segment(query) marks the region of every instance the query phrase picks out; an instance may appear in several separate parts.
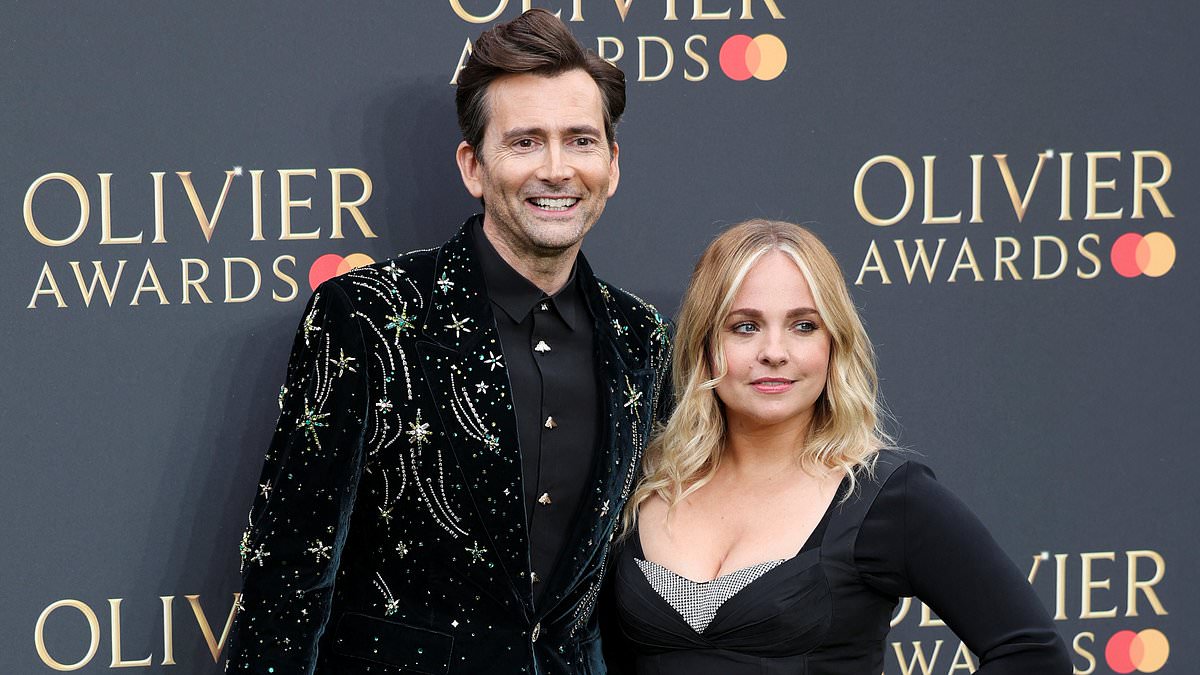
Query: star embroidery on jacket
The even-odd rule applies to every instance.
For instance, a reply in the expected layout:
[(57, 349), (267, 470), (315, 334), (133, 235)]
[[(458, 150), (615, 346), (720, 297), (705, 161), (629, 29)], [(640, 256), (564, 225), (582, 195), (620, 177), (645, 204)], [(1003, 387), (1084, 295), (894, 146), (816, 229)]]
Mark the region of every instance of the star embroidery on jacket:
[(444, 326), (446, 328), (455, 331), (455, 337), (459, 338), (462, 332), (468, 333), (472, 330), (465, 325), (472, 320), (470, 317), (457, 318), (457, 315), (452, 313), (450, 317), (451, 323)]
[(489, 387), (487, 383), (483, 382), (479, 382), (476, 386), (477, 392), (483, 394), (487, 392)]
[(264, 546), (260, 544), (253, 554), (249, 557), (248, 562), (257, 562), (261, 568), (264, 564), (265, 558), (270, 556), (270, 553), (266, 550)]
[(405, 270), (397, 267), (394, 262), (391, 262), (382, 268), (384, 271), (388, 272), (389, 276), (391, 277), (392, 281), (396, 281), (398, 279), (398, 275), (405, 273)]
[(641, 399), (643, 395), (641, 391), (636, 389), (632, 384), (627, 376), (625, 377), (627, 386), (625, 394), (627, 398), (623, 405), (623, 407), (632, 409)]
[(428, 438), (431, 434), (430, 429), (430, 424), (422, 422), (420, 410), (417, 410), (416, 421), (409, 423), (409, 430), (406, 432), (411, 442), (419, 447), (428, 442)]
[(324, 545), (320, 539), (316, 539), (312, 545), (305, 551), (314, 555), (318, 564), (322, 559), (331, 560), (331, 551), (332, 547), (329, 545)]
[(478, 542), (474, 540), (473, 546), (465, 549), (471, 556), (471, 563), (481, 562), (484, 560), (484, 556), (487, 552), (486, 548), (479, 546)]
[(440, 278), (435, 282), (442, 293), (447, 293), (455, 286), (454, 282), (450, 280), (445, 272), (443, 272)]
[(505, 367), (501, 360), (503, 358), (503, 354), (496, 355), (489, 350), (487, 358), (480, 356), (484, 363), (490, 366), (489, 372), (498, 367), (503, 368)]
[(339, 348), (339, 359), (334, 359), (330, 358), (329, 361), (334, 367), (338, 368), (337, 377), (341, 377), (345, 371), (357, 372), (355, 368), (350, 363), (357, 360), (353, 357), (349, 357), (344, 354), (344, 348)]
[(494, 452), (499, 449), (500, 442), (499, 438), (493, 434), (488, 434), (484, 437), (483, 441), (487, 449)]
[(380, 515), (380, 519), (389, 525), (391, 523), (393, 507), (389, 506), (387, 507), (378, 507)]
[(303, 414), (298, 422), (297, 429), (303, 429), (319, 447), (319, 440), (317, 436), (317, 429), (328, 425), (320, 420), (330, 416), (329, 413), (320, 414), (312, 410), (308, 403), (305, 401)]
[(393, 408), (393, 404), (385, 396), (375, 403), (375, 407), (377, 407), (380, 413), (385, 413), (390, 412)]
[(310, 333), (314, 332), (318, 332), (322, 330), (322, 328), (314, 324), (316, 308), (316, 302), (314, 296), (314, 302), (310, 312), (306, 315), (302, 325), (303, 333), (306, 346), (310, 344)]
[(388, 321), (384, 326), (385, 330), (395, 330), (395, 339), (398, 342), (403, 332), (413, 328), (414, 324), (412, 317), (407, 314), (406, 308), (402, 308), (399, 313), (385, 316)]
[(266, 482), (259, 485), (260, 491), (263, 497), (266, 498), (269, 496), (269, 493), (273, 488), (269, 479)]

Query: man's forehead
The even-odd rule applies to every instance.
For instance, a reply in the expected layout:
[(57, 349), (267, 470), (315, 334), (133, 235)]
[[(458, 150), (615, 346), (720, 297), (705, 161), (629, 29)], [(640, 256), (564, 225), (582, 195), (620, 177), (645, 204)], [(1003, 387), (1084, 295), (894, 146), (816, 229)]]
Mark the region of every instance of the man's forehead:
[(599, 87), (585, 70), (577, 69), (554, 75), (510, 74), (498, 78), (489, 85), (487, 93), (489, 108), (489, 130), (502, 134), (521, 128), (537, 129), (547, 131), (586, 127), (603, 128), (603, 99)]

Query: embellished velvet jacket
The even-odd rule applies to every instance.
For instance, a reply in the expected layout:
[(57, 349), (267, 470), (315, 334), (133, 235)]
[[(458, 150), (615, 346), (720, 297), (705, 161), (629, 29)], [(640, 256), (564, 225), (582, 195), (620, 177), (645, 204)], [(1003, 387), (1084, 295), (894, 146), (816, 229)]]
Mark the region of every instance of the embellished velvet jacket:
[(281, 414), (241, 546), (244, 581), (242, 605), (230, 646), (228, 669), (232, 672), (293, 674), (424, 673), (605, 673), (593, 610), (605, 575), (613, 531), (633, 485), (649, 429), (669, 404), (669, 326), (651, 305), (595, 278), (581, 256), (578, 268), (594, 318), (604, 425), (584, 505), (540, 606), (534, 609), (517, 430), (505, 362), (471, 239), (465, 228), (447, 244), (353, 271), (320, 285), (303, 314), (280, 397)]

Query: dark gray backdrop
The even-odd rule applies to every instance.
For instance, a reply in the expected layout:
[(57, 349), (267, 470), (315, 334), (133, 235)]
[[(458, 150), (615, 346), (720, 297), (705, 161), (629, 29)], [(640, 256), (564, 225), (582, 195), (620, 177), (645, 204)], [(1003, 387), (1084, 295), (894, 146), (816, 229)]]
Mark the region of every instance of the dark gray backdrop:
[[(574, 31), (590, 46), (601, 36), (622, 41), (630, 104), (620, 131), (622, 184), (584, 249), (600, 274), (673, 312), (696, 254), (721, 227), (755, 215), (806, 222), (829, 243), (854, 283), (873, 242), (893, 283), (870, 271), (853, 290), (878, 349), (883, 388), (901, 436), (976, 510), (1022, 569), (1046, 552), (1032, 583), (1052, 611), (1064, 606), (1059, 626), (1080, 673), (1123, 672), (1104, 650), (1119, 631), (1159, 631), (1171, 649), (1162, 673), (1195, 673), (1198, 628), (1196, 453), (1200, 417), (1193, 413), (1197, 319), (1197, 94), (1196, 9), (1183, 3), (800, 2), (752, 0), (749, 20), (736, 0), (633, 2), (623, 21), (613, 2), (582, 0)], [(461, 19), (450, 1), (164, 6), (160, 3), (8, 4), (0, 13), (0, 333), (4, 366), (0, 404), (1, 673), (53, 672), (38, 650), (64, 665), (85, 659), (91, 634), (85, 612), (96, 615), (98, 648), (81, 673), (115, 667), (113, 602), (119, 599), (119, 659), (168, 672), (219, 673), (187, 595), (195, 595), (218, 641), (238, 585), (236, 548), (276, 412), (275, 397), (314, 261), (323, 254), (365, 253), (376, 259), (441, 242), (475, 209), (454, 168), (453, 72), (465, 42), (484, 27)], [(32, 184), (54, 172), (77, 178), (91, 202), (86, 230), (71, 244), (47, 247), (27, 229), (24, 202)], [(895, 226), (872, 226), (855, 209), (854, 178), (868, 159), (898, 156), (915, 174), (913, 210)], [(932, 674), (968, 672), (950, 631), (921, 624), (914, 606), (893, 634), (887, 673), (907, 672), (919, 647)], [(733, 81), (722, 72), (717, 53), (730, 35), (766, 33), (787, 46), (787, 68), (774, 80)], [(1114, 271), (1108, 251), (1125, 232), (1166, 234), (1177, 258), (1165, 276), (1125, 278)], [(362, 212), (377, 238), (366, 238), (346, 212), (343, 239), (331, 239), (330, 169), (359, 168), (374, 184)], [(80, 218), (79, 201), (66, 181), (49, 178), (32, 196), (33, 220), (45, 239), (66, 239)], [(1166, 217), (1147, 193), (1143, 218), (1133, 218), (1134, 150), (1168, 156), (1173, 173), (1159, 191), (1174, 217)], [(874, 212), (890, 216), (904, 200), (898, 171), (881, 164), (866, 177), (863, 197)], [(262, 271), (259, 294), (244, 302), (223, 302), (226, 258), (247, 259)], [(1035, 236), (1059, 237), (1069, 251), (1067, 270), (1056, 279), (1032, 280)], [(291, 180), (293, 201), (311, 198), (311, 209), (291, 208), (293, 231), (320, 231), (317, 240), (280, 240), (280, 170), (314, 170)], [(639, 35), (671, 44), (674, 68), (659, 81), (639, 81)], [(1005, 153), (1021, 192), (1046, 150), (1052, 150), (1019, 223), (993, 156)], [(238, 167), (211, 238), (206, 241), (177, 172), (187, 172), (208, 215), (233, 167)], [(911, 255), (920, 238), (931, 251), (946, 239), (932, 283), (919, 271), (907, 282), (895, 240)], [(86, 285), (98, 260), (109, 279), (126, 259), (110, 308), (100, 287), (86, 308), (70, 262), (78, 262)], [(925, 155), (935, 156), (934, 214), (964, 213), (959, 224), (922, 224)], [(1097, 159), (1098, 211), (1124, 211), (1114, 219), (1086, 219), (1088, 152), (1118, 152), (1119, 159)], [(209, 303), (183, 303), (182, 259), (203, 260)], [(1019, 240), (1018, 279), (994, 280), (996, 237)], [(141, 244), (104, 244), (101, 174), (108, 174), (112, 236), (144, 235)], [(969, 239), (984, 281), (965, 269), (946, 281), (964, 239)], [(1071, 152), (1070, 220), (1060, 220), (1061, 155)], [(981, 222), (971, 223), (972, 155), (981, 155)], [(252, 240), (254, 170), (261, 170), (262, 240)], [(155, 243), (155, 172), (162, 172), (164, 243)], [(666, 66), (662, 43), (648, 40), (644, 71), (653, 76)], [(250, 262), (232, 261), (233, 295), (251, 290)], [(461, 0), (463, 11), (486, 16), (499, 0)], [(276, 302), (292, 289), (271, 270), (281, 255), (280, 269), (300, 287), (295, 300)], [(692, 37), (709, 70), (704, 80), (684, 44)], [(345, 177), (344, 201), (361, 194), (361, 182)], [(534, 2), (572, 16), (570, 0)], [(168, 305), (143, 274), (149, 259)], [(1145, 161), (1147, 183), (1162, 173), (1160, 161)], [(513, 18), (522, 3), (511, 0), (498, 20)], [(68, 307), (57, 308), (46, 268)], [(730, 19), (691, 19), (698, 8)]]

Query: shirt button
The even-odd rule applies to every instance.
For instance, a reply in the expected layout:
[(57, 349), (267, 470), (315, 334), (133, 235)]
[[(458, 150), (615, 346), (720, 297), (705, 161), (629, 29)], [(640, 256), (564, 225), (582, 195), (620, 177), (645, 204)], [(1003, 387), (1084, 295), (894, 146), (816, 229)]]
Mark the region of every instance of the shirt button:
[(541, 627), (539, 622), (533, 626), (531, 634), (531, 642), (536, 642), (540, 636)]
[(551, 351), (550, 346), (543, 340), (539, 340), (534, 348), (534, 352), (543, 353)]
[(553, 429), (558, 426), (557, 422), (554, 420), (552, 416), (548, 416), (544, 423), (544, 427), (548, 429)]
[(548, 506), (553, 502), (548, 492), (544, 492), (537, 500), (540, 504)]
[(548, 311), (549, 307), (547, 302), (541, 302), (539, 306), (540, 311)]
[(531, 572), (531, 582), (535, 584), (540, 582), (541, 580), (537, 573), (535, 572)]

